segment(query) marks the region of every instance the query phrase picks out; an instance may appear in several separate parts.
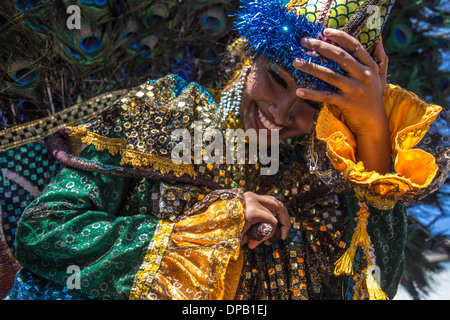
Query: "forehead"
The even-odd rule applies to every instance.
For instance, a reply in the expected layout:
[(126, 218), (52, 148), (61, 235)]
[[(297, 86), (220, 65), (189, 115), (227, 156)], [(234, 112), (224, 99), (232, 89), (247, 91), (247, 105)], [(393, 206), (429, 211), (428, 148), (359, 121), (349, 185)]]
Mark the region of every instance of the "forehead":
[(251, 59), (251, 63), (255, 72), (266, 72), (270, 70), (275, 72), (285, 81), (293, 84), (299, 87), (307, 88), (311, 88), (310, 84), (301, 83), (293, 76), (286, 70), (286, 68), (275, 62), (271, 62), (269, 57), (265, 55), (257, 55)]

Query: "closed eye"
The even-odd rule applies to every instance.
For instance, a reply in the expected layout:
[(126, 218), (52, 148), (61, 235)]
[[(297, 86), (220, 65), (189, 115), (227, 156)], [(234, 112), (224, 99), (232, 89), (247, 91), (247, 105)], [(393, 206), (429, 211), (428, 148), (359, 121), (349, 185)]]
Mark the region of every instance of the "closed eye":
[(279, 84), (284, 88), (287, 89), (288, 86), (286, 81), (279, 75), (277, 71), (273, 70), (272, 65), (269, 63), (268, 71), (272, 78)]

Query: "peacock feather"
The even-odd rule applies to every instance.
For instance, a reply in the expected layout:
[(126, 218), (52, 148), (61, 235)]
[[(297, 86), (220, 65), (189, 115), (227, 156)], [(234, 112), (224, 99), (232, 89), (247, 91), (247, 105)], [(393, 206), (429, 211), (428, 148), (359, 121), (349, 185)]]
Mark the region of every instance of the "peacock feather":
[[(239, 4), (235, 1), (214, 1), (143, 0), (7, 0), (0, 3), (0, 71), (1, 75), (0, 102), (2, 125), (6, 127), (52, 114), (79, 102), (108, 91), (135, 86), (148, 79), (157, 78), (169, 73), (178, 73), (189, 81), (195, 80), (207, 84), (214, 83), (218, 58), (225, 50), (232, 27), (232, 15)], [(79, 9), (79, 28), (69, 28), (67, 22), (69, 18), (74, 19), (74, 11), (67, 10), (71, 5)]]

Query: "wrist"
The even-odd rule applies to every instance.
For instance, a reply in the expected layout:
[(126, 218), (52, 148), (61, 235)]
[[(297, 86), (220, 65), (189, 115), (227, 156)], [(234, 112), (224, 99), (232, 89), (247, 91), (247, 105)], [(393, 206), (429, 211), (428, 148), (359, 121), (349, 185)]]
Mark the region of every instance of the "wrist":
[(357, 147), (357, 160), (362, 161), (367, 171), (375, 171), (381, 174), (385, 174), (389, 172), (391, 168), (391, 148), (389, 126), (372, 132), (368, 131), (363, 134), (356, 135)]

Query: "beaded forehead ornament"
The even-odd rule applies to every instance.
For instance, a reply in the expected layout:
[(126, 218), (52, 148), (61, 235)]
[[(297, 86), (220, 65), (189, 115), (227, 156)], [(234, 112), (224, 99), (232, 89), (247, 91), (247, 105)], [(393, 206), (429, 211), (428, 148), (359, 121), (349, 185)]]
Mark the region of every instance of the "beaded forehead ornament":
[(240, 33), (241, 37), (247, 40), (251, 51), (255, 54), (259, 53), (268, 56), (271, 62), (279, 64), (295, 78), (299, 84), (320, 90), (335, 91), (334, 87), (323, 81), (300, 71), (292, 66), (293, 59), (300, 58), (327, 67), (343, 74), (343, 72), (337, 63), (326, 59), (303, 48), (300, 44), (302, 37), (323, 38), (322, 31), (327, 27), (340, 29), (357, 38), (366, 49), (370, 49), (380, 36), (384, 23), (388, 16), (395, 0), (362, 0), (358, 1), (344, 0), (293, 0), (289, 2), (281, 0), (243, 0), (235, 25), (236, 30)]

